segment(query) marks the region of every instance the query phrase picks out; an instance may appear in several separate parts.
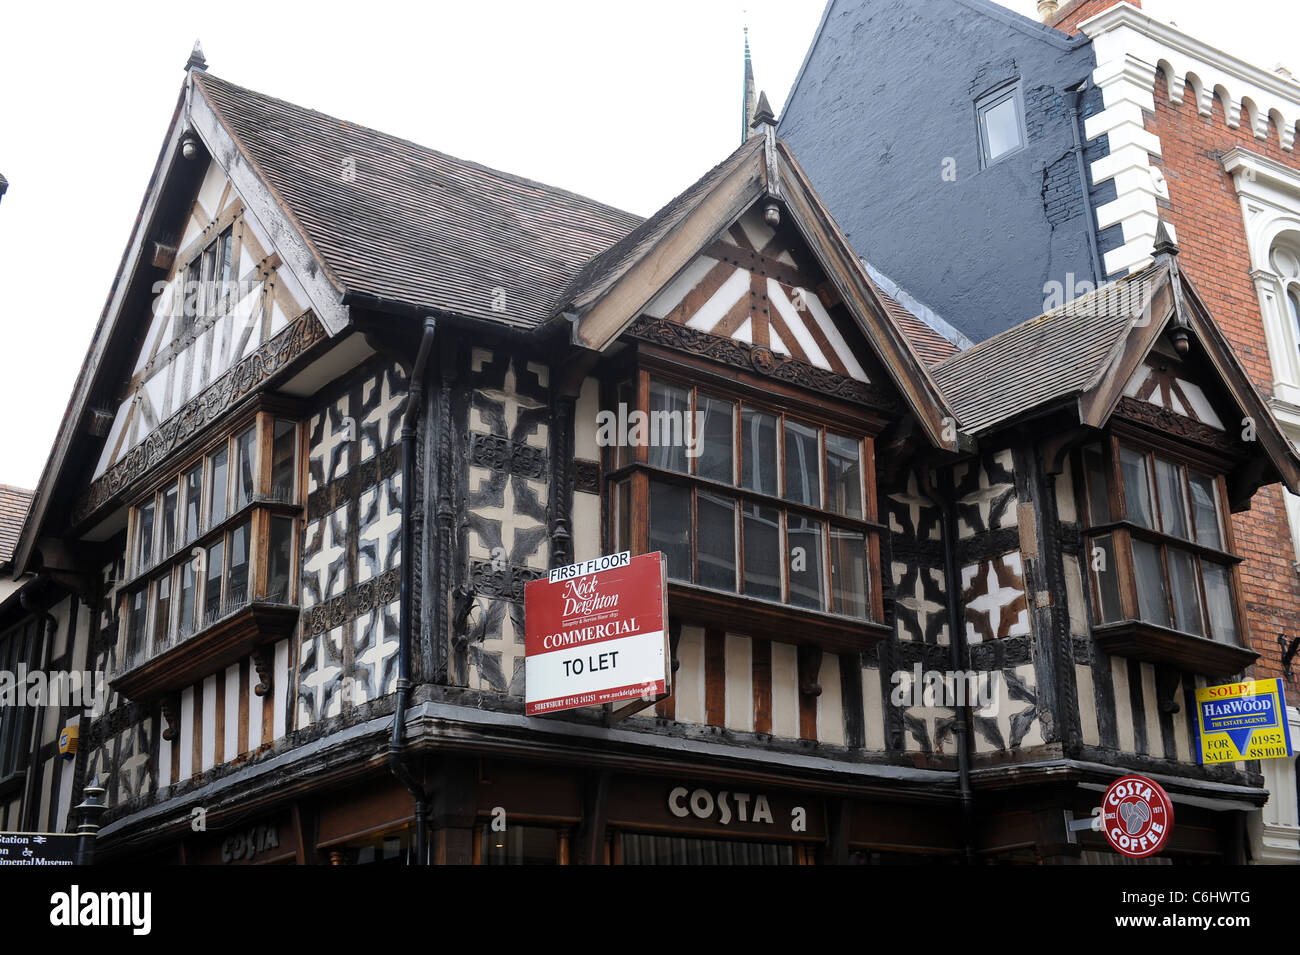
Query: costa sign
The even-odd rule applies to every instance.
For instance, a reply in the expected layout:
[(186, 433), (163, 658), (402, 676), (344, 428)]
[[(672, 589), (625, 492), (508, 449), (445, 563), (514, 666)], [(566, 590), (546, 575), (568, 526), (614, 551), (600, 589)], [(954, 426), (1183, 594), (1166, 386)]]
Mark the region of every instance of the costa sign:
[(552, 570), (547, 577), (529, 582), (525, 588), (526, 714), (531, 715), (640, 698), (649, 703), (671, 692), (666, 626), (666, 570), (661, 553), (632, 557), (625, 552)]
[(1107, 840), (1116, 851), (1133, 858), (1141, 858), (1153, 855), (1164, 847), (1174, 824), (1174, 815), (1172, 803), (1168, 795), (1158, 783), (1142, 776), (1128, 775), (1117, 780), (1107, 789), (1102, 802), (1102, 828)]

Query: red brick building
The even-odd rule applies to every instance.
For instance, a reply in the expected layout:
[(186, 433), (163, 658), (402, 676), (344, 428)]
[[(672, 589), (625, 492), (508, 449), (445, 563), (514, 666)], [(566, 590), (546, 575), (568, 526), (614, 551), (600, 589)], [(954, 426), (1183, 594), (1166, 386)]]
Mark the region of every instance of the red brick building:
[[(1300, 85), (1283, 70), (1269, 71), (1236, 58), (1140, 12), (1140, 3), (1085, 0), (1060, 7), (1051, 23), (1067, 33), (1084, 32), (1093, 42), (1098, 66), (1093, 78), (1104, 94), (1106, 110), (1088, 120), (1087, 136), (1109, 136), (1110, 155), (1091, 167), (1094, 183), (1113, 178), (1118, 198), (1097, 210), (1099, 228), (1122, 224), (1126, 245), (1107, 254), (1107, 268), (1141, 267), (1158, 217), (1170, 225), (1180, 249), (1180, 260), (1230, 340), (1236, 354), (1291, 439), (1300, 441), (1300, 158), (1294, 149), (1300, 110)], [(1256, 678), (1283, 677), (1291, 694), (1292, 728), (1295, 733), (1300, 668), (1284, 666), (1285, 649), (1300, 631), (1300, 547), (1300, 501), (1275, 484), (1260, 491), (1248, 510), (1234, 516), (1234, 531), (1243, 557), (1243, 583), (1251, 631), (1260, 657), (1253, 670)], [(1261, 847), (1266, 857), (1274, 840), (1295, 858), (1296, 784), (1291, 762), (1265, 761), (1263, 766), (1277, 815), (1272, 820), (1265, 809)], [(1253, 423), (1242, 422), (1244, 437)]]

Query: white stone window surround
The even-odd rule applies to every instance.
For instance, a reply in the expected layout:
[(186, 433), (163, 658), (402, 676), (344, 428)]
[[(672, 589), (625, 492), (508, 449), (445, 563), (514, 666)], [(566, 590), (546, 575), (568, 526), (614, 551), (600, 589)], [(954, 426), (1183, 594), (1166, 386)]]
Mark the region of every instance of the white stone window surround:
[[(1300, 171), (1236, 146), (1222, 156), (1223, 169), (1231, 175), (1240, 200), (1252, 276), (1258, 296), (1273, 377), (1272, 410), (1292, 443), (1300, 450), (1300, 328), (1292, 315), (1287, 293), (1300, 297)], [(1300, 498), (1287, 492), (1285, 497), (1295, 553), (1300, 557)]]
[(1093, 186), (1114, 179), (1117, 199), (1096, 208), (1098, 229), (1122, 225), (1124, 245), (1105, 254), (1104, 268), (1109, 276), (1118, 276), (1146, 265), (1151, 259), (1158, 214), (1157, 197), (1167, 197), (1162, 178), (1155, 175), (1149, 157), (1162, 155), (1159, 138), (1145, 128), (1144, 112), (1154, 112), (1154, 86), (1157, 70), (1165, 75), (1171, 102), (1180, 103), (1189, 88), (1201, 116), (1210, 116), (1216, 95), (1223, 104), (1227, 126), (1238, 128), (1244, 116), (1257, 139), (1269, 138), (1271, 118), (1283, 150), (1293, 150), (1300, 116), (1300, 83), (1244, 62), (1155, 19), (1130, 5), (1122, 2), (1079, 25), (1092, 42), (1097, 65), (1092, 78), (1103, 93), (1104, 110), (1085, 121), (1085, 134), (1089, 140), (1108, 133), (1109, 155), (1091, 164)]

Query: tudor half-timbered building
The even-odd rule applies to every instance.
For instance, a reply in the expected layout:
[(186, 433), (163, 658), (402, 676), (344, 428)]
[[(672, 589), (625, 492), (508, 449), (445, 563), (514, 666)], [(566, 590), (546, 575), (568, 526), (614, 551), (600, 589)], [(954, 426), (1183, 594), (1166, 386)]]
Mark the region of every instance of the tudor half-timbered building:
[[(1297, 487), (1297, 461), (1165, 241), (1152, 267), (963, 352), (883, 292), (848, 245), (759, 100), (750, 139), (649, 220), (246, 90), (213, 76), (193, 57), (149, 190), (13, 559), (33, 598), (0, 606), (0, 643), (39, 615), (62, 651), (24, 643), (33, 663), (103, 671), (109, 690), (88, 712), (59, 714), (81, 730), (76, 755), (59, 756), (40, 722), (0, 794), (5, 828), (63, 829), (92, 778), (107, 788), (101, 860), (204, 863), (519, 863), (1101, 861), (1100, 835), (1068, 831), (1068, 817), (1086, 818), (1107, 782), (1133, 769), (1162, 781), (1179, 811), (1166, 859), (1241, 859), (1246, 819), (1266, 798), (1257, 764), (1200, 767), (1189, 717), (1195, 687), (1249, 671), (1254, 659), (1229, 519), (1266, 483)], [(620, 550), (666, 555), (674, 691), (667, 699), (619, 722), (599, 707), (543, 717), (525, 716), (524, 585), (554, 567)], [(686, 412), (690, 441), (611, 442), (600, 412)], [(961, 672), (967, 694), (946, 696), (933, 677)]]

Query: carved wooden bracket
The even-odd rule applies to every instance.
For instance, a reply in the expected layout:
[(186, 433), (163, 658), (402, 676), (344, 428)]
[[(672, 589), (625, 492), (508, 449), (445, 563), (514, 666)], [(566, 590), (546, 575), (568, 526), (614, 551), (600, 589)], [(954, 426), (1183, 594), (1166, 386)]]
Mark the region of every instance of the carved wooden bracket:
[(669, 624), (669, 636), (672, 672), (675, 681), (675, 675), (680, 666), (680, 661), (678, 655), (678, 650), (681, 633), (681, 622), (680, 618), (670, 617)]
[(263, 697), (272, 690), (273, 676), (273, 651), (271, 646), (265, 646), (254, 651), (252, 656), (254, 665), (260, 681), (254, 688), (254, 693), (259, 697)]
[(807, 696), (816, 697), (820, 696), (822, 689), (818, 679), (822, 661), (823, 651), (820, 646), (805, 644), (798, 647), (798, 673), (800, 693)]
[(1177, 714), (1181, 708), (1176, 695), (1181, 680), (1180, 673), (1173, 668), (1156, 667), (1156, 683), (1158, 704), (1161, 711), (1170, 714)]
[(161, 701), (161, 712), (167, 725), (162, 734), (163, 739), (170, 742), (177, 738), (180, 726), (179, 699), (174, 695), (167, 695)]

